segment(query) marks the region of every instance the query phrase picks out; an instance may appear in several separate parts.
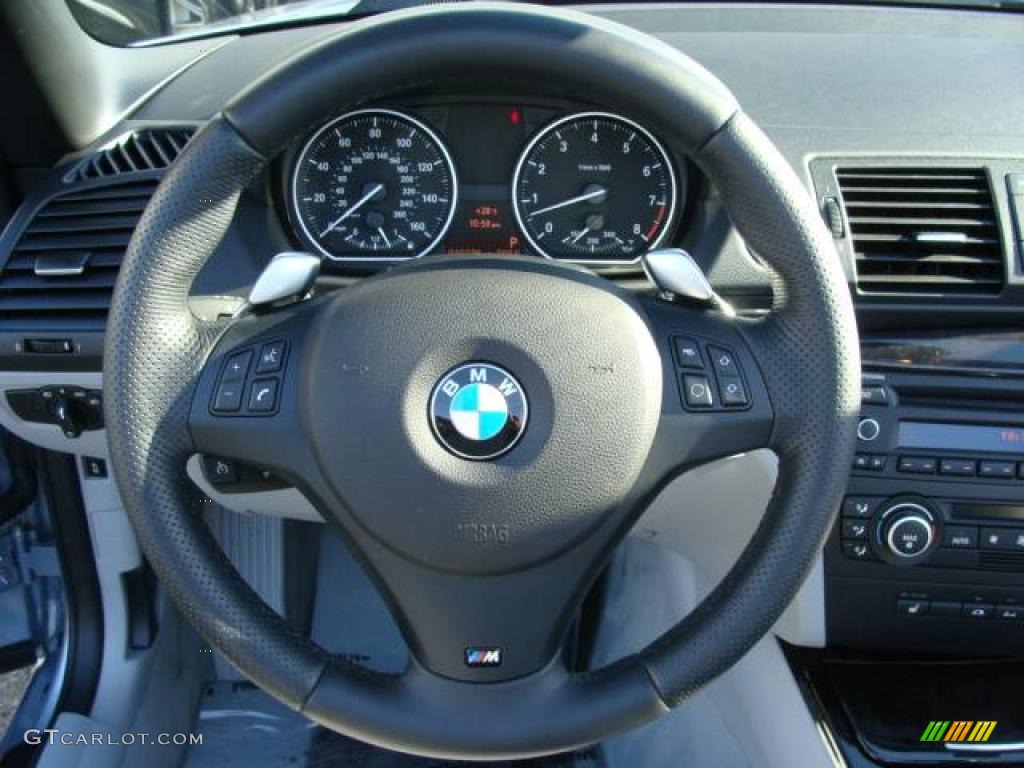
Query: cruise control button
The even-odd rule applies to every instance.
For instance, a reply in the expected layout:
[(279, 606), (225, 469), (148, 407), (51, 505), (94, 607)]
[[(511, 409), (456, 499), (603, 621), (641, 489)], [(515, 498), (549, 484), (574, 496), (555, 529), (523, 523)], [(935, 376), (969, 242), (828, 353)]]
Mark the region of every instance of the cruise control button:
[(868, 522), (860, 519), (843, 519), (841, 534), (843, 539), (856, 540), (863, 540), (867, 539), (868, 531)]
[(724, 348), (709, 345), (708, 352), (710, 358), (713, 366), (718, 373), (723, 376), (738, 376), (737, 366), (732, 352)]
[(691, 407), (705, 408), (710, 407), (714, 404), (709, 380), (706, 376), (688, 375), (682, 376), (683, 384), (683, 391), (686, 404)]
[(250, 412), (268, 412), (274, 410), (276, 403), (277, 388), (278, 384), (276, 379), (257, 379), (251, 386), (248, 403), (248, 408)]
[(674, 337), (674, 344), (678, 365), (683, 368), (692, 369), (704, 369), (704, 364), (700, 349), (699, 344), (695, 339), (688, 337)]
[(256, 373), (268, 373), (280, 371), (283, 363), (286, 342), (282, 341), (276, 341), (264, 345), (261, 350), (259, 359), (256, 368)]
[(973, 549), (977, 548), (978, 542), (978, 528), (970, 526), (946, 526), (944, 530), (943, 547), (963, 549)]
[(990, 604), (968, 603), (963, 606), (961, 615), (966, 618), (979, 619), (989, 619), (993, 617), (994, 613), (994, 607)]
[(202, 457), (204, 473), (208, 481), (214, 485), (228, 485), (238, 483), (238, 468), (236, 463), (232, 460), (214, 456), (205, 455)]
[(842, 542), (842, 548), (845, 556), (852, 559), (866, 561), (871, 561), (876, 559), (867, 542), (851, 540)]
[(842, 515), (847, 517), (870, 518), (873, 514), (878, 502), (877, 498), (856, 497), (852, 496), (846, 498), (843, 503), (842, 510)]
[(213, 410), (221, 413), (238, 411), (241, 408), (243, 381), (222, 381), (219, 385), (216, 392), (214, 401)]
[(247, 374), (253, 354), (252, 350), (245, 350), (245, 351), (231, 355), (226, 362), (222, 378), (223, 382), (239, 382), (244, 380)]
[(721, 402), (726, 406), (744, 406), (749, 403), (746, 391), (742, 382), (738, 377), (724, 376), (719, 377), (718, 385)]

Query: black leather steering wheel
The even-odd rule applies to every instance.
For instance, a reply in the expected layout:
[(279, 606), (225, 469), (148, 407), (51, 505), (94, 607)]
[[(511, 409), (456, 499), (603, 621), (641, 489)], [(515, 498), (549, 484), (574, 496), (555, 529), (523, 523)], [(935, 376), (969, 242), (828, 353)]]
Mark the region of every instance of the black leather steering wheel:
[[(832, 522), (850, 465), (859, 400), (858, 344), (850, 296), (830, 238), (799, 179), (720, 82), (679, 52), (632, 30), (573, 12), (499, 3), (401, 11), (356, 23), (303, 51), (239, 95), (199, 133), (165, 177), (139, 223), (120, 273), (108, 325), (105, 358), (106, 415), (114, 473), (141, 546), (171, 597), (203, 636), (266, 692), (328, 727), (385, 747), (425, 755), (470, 759), (518, 758), (569, 750), (655, 719), (726, 669), (768, 631), (798, 589)], [(755, 322), (635, 296), (586, 271), (538, 259), (485, 257), (420, 259), (323, 297), (218, 325), (199, 321), (187, 308), (190, 285), (229, 227), (241, 190), (293, 139), (340, 110), (466, 73), (554, 81), (680, 140), (721, 195), (738, 230), (776, 274), (774, 312)], [(567, 671), (558, 653), (577, 606), (613, 549), (660, 488), (689, 466), (761, 447), (773, 448), (781, 460), (776, 490), (756, 534), (724, 581), (686, 618), (650, 646), (610, 667), (584, 674)], [(194, 510), (183, 465), (195, 453), (221, 454), (271, 470), (299, 487), (361, 559), (393, 611), (412, 652), (409, 669), (396, 677), (374, 673), (333, 657), (289, 628), (237, 575)], [(430, 397), (448, 372), (465, 363), (487, 363), (512, 374), (529, 401), (529, 419), (515, 447), (491, 461), (466, 460), (443, 448), (428, 421)], [(684, 408), (672, 339), (680, 333), (729, 352), (742, 371), (749, 406), (713, 409)], [(213, 410), (213, 397), (230, 357), (272, 341), (287, 343), (273, 410), (259, 415), (224, 415)]]

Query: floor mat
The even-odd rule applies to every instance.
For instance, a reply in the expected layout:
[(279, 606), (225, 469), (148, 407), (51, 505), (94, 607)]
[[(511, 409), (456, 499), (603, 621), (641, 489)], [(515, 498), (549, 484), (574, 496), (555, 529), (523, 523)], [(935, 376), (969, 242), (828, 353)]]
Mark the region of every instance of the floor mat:
[[(327, 768), (335, 766), (358, 766), (362, 768), (465, 768), (469, 763), (423, 758), (392, 752), (374, 747), (321, 728), (317, 732), (312, 744), (307, 764), (308, 768)], [(491, 768), (600, 768), (601, 763), (596, 748), (582, 752), (524, 761), (508, 761), (485, 763)]]
[(0, 675), (0, 737), (5, 733), (9, 724), (19, 705), (31, 679), (32, 671), (31, 667), (25, 667)]
[[(197, 729), (203, 736), (202, 745), (190, 748), (184, 768), (254, 768), (286, 766), (290, 768), (466, 768), (467, 763), (418, 758), (377, 748), (324, 729), (279, 703), (248, 683), (219, 683), (207, 686), (202, 700)], [(601, 768), (602, 762), (596, 749), (567, 755), (526, 761), (488, 763), (489, 768)]]

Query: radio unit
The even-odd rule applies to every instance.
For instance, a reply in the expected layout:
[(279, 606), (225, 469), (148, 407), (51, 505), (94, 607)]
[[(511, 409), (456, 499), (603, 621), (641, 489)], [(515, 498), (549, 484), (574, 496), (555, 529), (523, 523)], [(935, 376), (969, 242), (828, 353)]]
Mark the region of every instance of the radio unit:
[(826, 592), (826, 623), (829, 643), (854, 647), (901, 648), (939, 652), (1018, 653), (1024, 646), (1024, 381), (894, 373), (865, 376), (857, 448), (846, 495), (825, 554)]

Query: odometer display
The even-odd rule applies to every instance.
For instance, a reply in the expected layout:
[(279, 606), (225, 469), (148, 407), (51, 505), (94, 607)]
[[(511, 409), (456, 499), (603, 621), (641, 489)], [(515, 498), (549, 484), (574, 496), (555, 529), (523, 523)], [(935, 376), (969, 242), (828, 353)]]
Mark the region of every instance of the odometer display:
[(457, 190), (455, 170), (448, 152), (438, 137), (425, 124), (403, 113), (375, 109), (350, 113), (333, 121), (316, 132), (298, 155), (292, 176), (292, 204), (297, 223), (310, 243), (328, 258), (346, 260), (385, 260), (414, 257), (429, 253), (446, 234), (455, 209)]
[(519, 161), (512, 186), (517, 220), (524, 235), (538, 252), (548, 257), (592, 264), (630, 263), (662, 242), (675, 214), (677, 189), (674, 171), (666, 152), (652, 135), (630, 120), (604, 113), (584, 113), (563, 118), (541, 130), (526, 148)]

